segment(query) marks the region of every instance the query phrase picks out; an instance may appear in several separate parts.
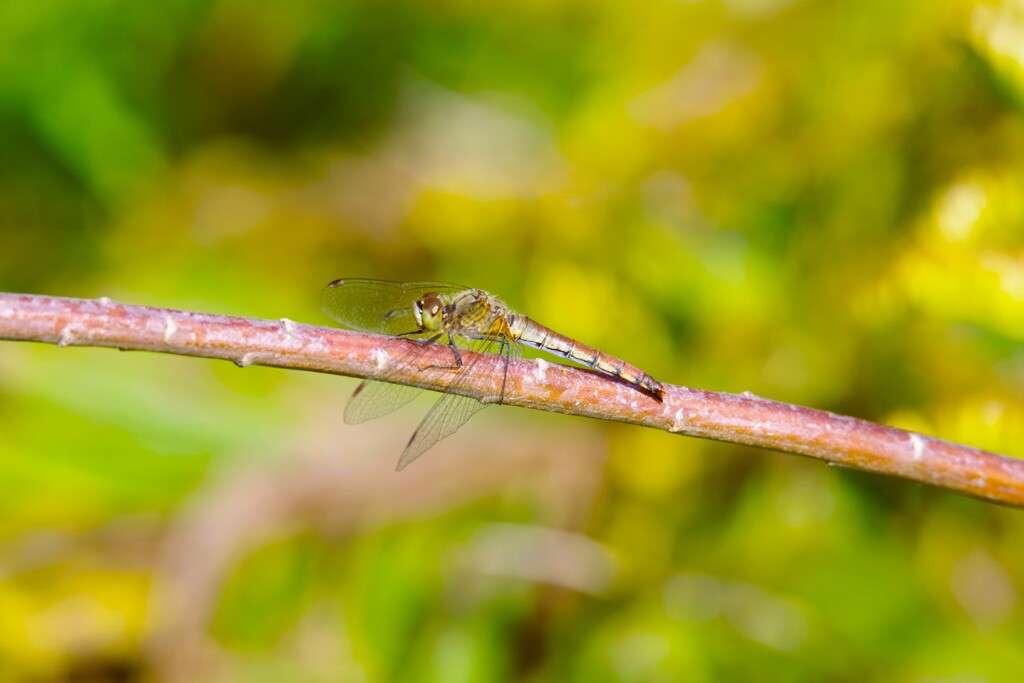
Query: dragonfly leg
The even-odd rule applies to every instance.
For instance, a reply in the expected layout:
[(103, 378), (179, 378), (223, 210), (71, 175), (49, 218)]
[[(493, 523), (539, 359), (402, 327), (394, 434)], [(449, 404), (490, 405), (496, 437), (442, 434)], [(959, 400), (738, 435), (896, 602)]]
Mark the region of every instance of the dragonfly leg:
[(456, 362), (456, 366), (449, 366), (460, 368), (463, 366), (463, 361), (461, 355), (457, 346), (456, 346), (454, 337), (449, 333), (449, 339), (448, 343), (453, 353)]
[(508, 369), (510, 361), (511, 349), (511, 343), (506, 339), (499, 339), (498, 342), (502, 347), (501, 353), (505, 359), (501, 389), (498, 402), (500, 404), (504, 402), (504, 399), (506, 388)]
[[(461, 368), (463, 364), (462, 359), (454, 342), (450, 337), (448, 345), (452, 348), (455, 362), (451, 365), (441, 364), (426, 366), (429, 368), (443, 368), (448, 369)], [(433, 344), (439, 341), (444, 336), (443, 332), (428, 338), (422, 339), (406, 339), (410, 342), (421, 346), (425, 346)], [(400, 337), (406, 337), (413, 334), (419, 334), (423, 330), (418, 330), (394, 335)]]
[[(451, 348), (454, 358), (454, 364), (433, 364), (426, 367), (431, 368), (454, 369), (463, 367), (463, 361), (453, 337), (449, 336), (449, 340), (447, 344)], [(424, 345), (433, 343), (438, 341), (443, 334), (439, 334), (431, 338), (423, 340), (412, 340), (418, 343)]]

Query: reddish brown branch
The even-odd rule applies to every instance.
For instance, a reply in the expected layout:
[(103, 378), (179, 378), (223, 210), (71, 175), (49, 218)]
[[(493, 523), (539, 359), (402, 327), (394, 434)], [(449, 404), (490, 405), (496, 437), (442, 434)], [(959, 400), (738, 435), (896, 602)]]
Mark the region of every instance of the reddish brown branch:
[[(520, 406), (648, 426), (677, 433), (801, 454), (854, 468), (909, 479), (999, 503), (1024, 507), (1024, 461), (849, 417), (745, 395), (719, 393), (667, 385), (663, 404), (628, 385), (593, 372), (539, 360), (516, 360), (510, 365), (504, 403)], [(371, 376), (382, 363), (401, 356), (410, 341), (295, 323), (241, 318), (116, 303), (106, 299), (89, 300), (0, 293), (0, 339), (153, 351), (230, 360), (241, 366), (256, 365), (306, 370), (359, 377)], [(450, 357), (440, 345), (435, 353), (420, 354), (416, 365), (403, 368), (400, 382), (431, 389), (442, 388), (450, 370), (443, 367)], [(462, 384), (459, 392), (483, 401), (493, 401), (498, 391), (498, 357), (484, 357), (478, 361), (493, 364), (495, 372), (482, 373)]]

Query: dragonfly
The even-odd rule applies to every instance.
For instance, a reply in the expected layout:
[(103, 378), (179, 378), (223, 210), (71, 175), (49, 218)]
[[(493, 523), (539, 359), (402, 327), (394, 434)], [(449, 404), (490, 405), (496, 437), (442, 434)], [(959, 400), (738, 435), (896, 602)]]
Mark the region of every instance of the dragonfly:
[(396, 470), (402, 470), (438, 442), (453, 433), (487, 404), (454, 392), (477, 372), (494, 372), (494, 364), (477, 362), (486, 356), (462, 354), (466, 351), (501, 356), (503, 377), (497, 403), (503, 402), (510, 358), (521, 355), (520, 345), (536, 348), (629, 383), (659, 403), (665, 395), (664, 385), (633, 365), (555, 331), (513, 311), (497, 297), (479, 289), (444, 282), (398, 282), (370, 279), (339, 279), (327, 284), (321, 295), (323, 311), (343, 326), (360, 331), (408, 338), (411, 343), (403, 356), (382, 364), (382, 368), (359, 385), (345, 407), (344, 422), (355, 425), (391, 413), (416, 398), (423, 389), (392, 383), (400, 372), (439, 342), (451, 349), (451, 375), (440, 397), (420, 423), (401, 455)]

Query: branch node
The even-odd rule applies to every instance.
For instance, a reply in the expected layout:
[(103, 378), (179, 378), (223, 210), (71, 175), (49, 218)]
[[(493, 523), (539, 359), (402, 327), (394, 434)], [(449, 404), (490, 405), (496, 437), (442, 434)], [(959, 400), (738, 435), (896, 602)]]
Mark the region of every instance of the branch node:
[(268, 354), (256, 352), (248, 352), (232, 361), (238, 366), (242, 368), (257, 364)]
[(74, 325), (69, 324), (63, 327), (60, 332), (56, 346), (63, 347), (75, 345), (75, 343), (79, 337), (80, 330), (76, 329)]
[(279, 321), (284, 329), (285, 336), (289, 337), (293, 337), (296, 332), (296, 323), (288, 318), (280, 318)]

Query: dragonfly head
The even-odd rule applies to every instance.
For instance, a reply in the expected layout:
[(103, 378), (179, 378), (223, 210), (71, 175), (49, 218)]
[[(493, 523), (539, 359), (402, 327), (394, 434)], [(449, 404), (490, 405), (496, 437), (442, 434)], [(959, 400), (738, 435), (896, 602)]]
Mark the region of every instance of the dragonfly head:
[(442, 329), (444, 306), (438, 294), (434, 293), (428, 293), (416, 301), (414, 307), (414, 316), (422, 331), (436, 331)]

